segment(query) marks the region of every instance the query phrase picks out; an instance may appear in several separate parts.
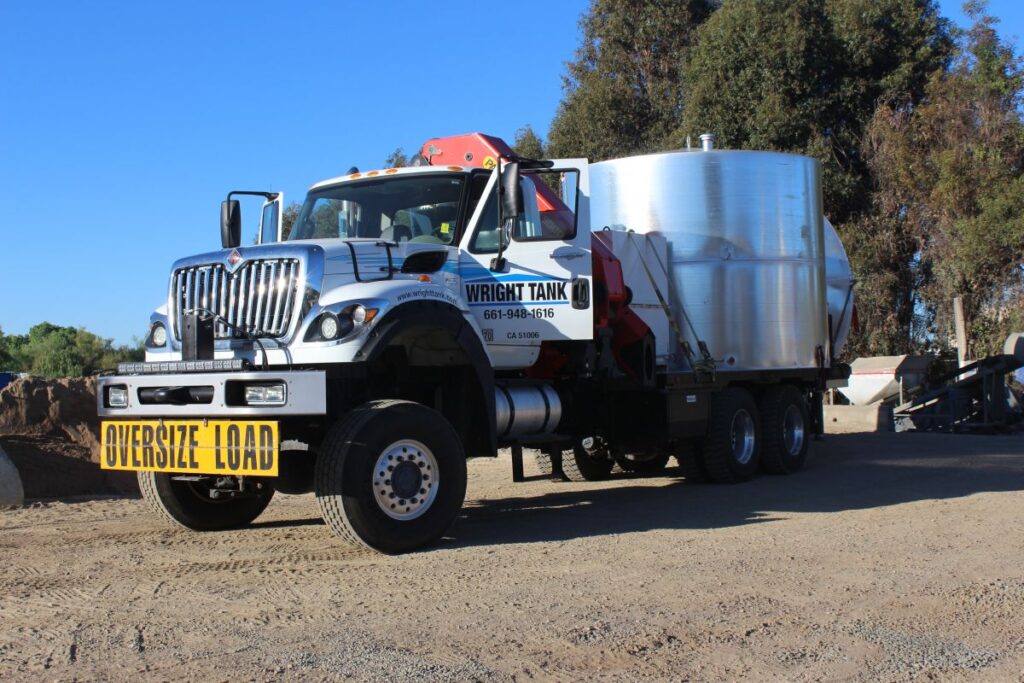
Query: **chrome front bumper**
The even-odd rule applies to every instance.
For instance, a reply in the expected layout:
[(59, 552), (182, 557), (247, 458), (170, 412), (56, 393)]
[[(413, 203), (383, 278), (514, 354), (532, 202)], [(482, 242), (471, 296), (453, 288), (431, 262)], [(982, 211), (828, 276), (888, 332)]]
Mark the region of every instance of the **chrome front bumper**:
[[(99, 416), (108, 418), (125, 417), (231, 417), (256, 416), (273, 417), (293, 415), (322, 415), (326, 413), (326, 373), (322, 371), (276, 371), (272, 369), (265, 371), (135, 375), (108, 376), (99, 378), (97, 388), (97, 404)], [(212, 398), (209, 402), (177, 404), (167, 403), (143, 403), (140, 398), (140, 389), (167, 387), (212, 388)], [(265, 406), (250, 406), (241, 404), (237, 397), (245, 384), (250, 382), (261, 383), (284, 383), (287, 387), (287, 399), (285, 405)], [(129, 404), (126, 408), (112, 408), (107, 406), (107, 388), (111, 386), (122, 386), (128, 388)]]

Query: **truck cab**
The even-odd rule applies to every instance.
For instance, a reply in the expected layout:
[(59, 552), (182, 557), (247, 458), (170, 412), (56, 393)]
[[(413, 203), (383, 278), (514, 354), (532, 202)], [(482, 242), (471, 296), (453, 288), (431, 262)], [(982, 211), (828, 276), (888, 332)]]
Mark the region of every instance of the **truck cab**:
[[(251, 512), (274, 491), (313, 491), (321, 446), (342, 418), (357, 408), (400, 396), (412, 405), (374, 411), (432, 411), (430, 421), (448, 424), (461, 456), (495, 456), (498, 443), (525, 430), (550, 434), (557, 425), (557, 404), (539, 423), (527, 408), (545, 398), (558, 404), (557, 394), (535, 389), (496, 390), (496, 374), (522, 372), (536, 364), (544, 343), (584, 343), (592, 338), (590, 234), (586, 216), (586, 162), (568, 160), (520, 169), (515, 162), (502, 161), (490, 169), (448, 165), (355, 172), (313, 184), (286, 235), (281, 218), (282, 196), (267, 194), (256, 246), (241, 246), (239, 206), (231, 194), (222, 207), (222, 249), (178, 260), (172, 265), (166, 303), (151, 316), (144, 363), (128, 364), (100, 382), (99, 411), (104, 418), (103, 467), (139, 470), (144, 490), (163, 514), (188, 527), (238, 522), (230, 515), (217, 522), (189, 517), (179, 510), (178, 490), (186, 486), (192, 499), (225, 501)], [(541, 212), (537, 186), (550, 198), (554, 189), (565, 196), (554, 211)], [(214, 427), (176, 433), (177, 422), (198, 419)], [(399, 549), (423, 542), (423, 535), (399, 542)], [(260, 457), (263, 449), (276, 452), (274, 457)], [(437, 522), (424, 533), (439, 534)]]

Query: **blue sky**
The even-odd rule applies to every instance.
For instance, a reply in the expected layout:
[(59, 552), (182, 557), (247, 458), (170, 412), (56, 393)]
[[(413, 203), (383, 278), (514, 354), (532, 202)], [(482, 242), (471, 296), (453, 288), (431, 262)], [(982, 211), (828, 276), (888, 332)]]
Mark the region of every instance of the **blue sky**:
[[(0, 216), (0, 329), (19, 334), (41, 320), (84, 327), (124, 344), (145, 331), (150, 311), (165, 298), (169, 266), (175, 258), (218, 248), (219, 203), (230, 189), (284, 190), (287, 200), (300, 200), (309, 184), (349, 169), (380, 167), (388, 153), (400, 145), (410, 152), (429, 137), (479, 130), (511, 139), (517, 127), (530, 123), (543, 136), (560, 99), (563, 66), (578, 45), (577, 22), (587, 0), (529, 0), (512, 3), (449, 1), (263, 3), (259, 2), (3, 2), (0, 6), (0, 181), (10, 205)], [(989, 11), (1000, 18), (1002, 35), (1024, 35), (1024, 2), (995, 0)], [(962, 23), (958, 2), (941, 2), (946, 15)], [(245, 206), (247, 233), (255, 233), (256, 206)]]

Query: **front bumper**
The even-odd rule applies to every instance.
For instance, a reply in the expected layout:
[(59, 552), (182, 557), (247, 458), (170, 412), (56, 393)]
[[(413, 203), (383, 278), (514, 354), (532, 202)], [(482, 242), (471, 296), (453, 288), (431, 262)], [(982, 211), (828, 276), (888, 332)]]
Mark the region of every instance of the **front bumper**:
[[(281, 371), (271, 370), (261, 371), (107, 376), (98, 378), (97, 393), (98, 415), (106, 418), (129, 417), (241, 417), (255, 416), (274, 417), (296, 415), (322, 415), (326, 413), (326, 372), (317, 370)], [(239, 393), (246, 383), (284, 383), (287, 388), (286, 404), (270, 406), (248, 406), (238, 400)], [(145, 402), (140, 395), (140, 389), (194, 389), (205, 396), (203, 402), (189, 402), (181, 404)], [(124, 408), (110, 408), (107, 403), (107, 388), (112, 386), (126, 387), (128, 391), (128, 406)]]

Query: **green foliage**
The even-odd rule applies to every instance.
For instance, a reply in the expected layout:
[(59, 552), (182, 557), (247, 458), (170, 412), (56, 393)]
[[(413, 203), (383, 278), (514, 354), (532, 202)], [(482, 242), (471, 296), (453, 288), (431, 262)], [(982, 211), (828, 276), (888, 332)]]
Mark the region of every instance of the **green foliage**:
[(287, 240), (301, 211), (302, 204), (296, 202), (290, 202), (285, 208), (282, 214), (282, 242)]
[(1024, 71), (1010, 48), (997, 37), (993, 19), (984, 15), (984, 5), (970, 2), (967, 8), (975, 24), (959, 37), (951, 68), (933, 73), (921, 103), (911, 111), (883, 105), (876, 113), (870, 129), (869, 161), (879, 184), (875, 199), (879, 209), (897, 217), (916, 246), (915, 260), (918, 295), (931, 334), (943, 345), (952, 338), (952, 299), (960, 295), (976, 357), (998, 351), (1007, 334), (1020, 324), (1024, 243), (1024, 126), (1021, 115)]
[(118, 362), (143, 360), (144, 350), (141, 343), (115, 347), (111, 339), (101, 338), (83, 328), (64, 327), (44, 322), (31, 328), (27, 335), (0, 335), (0, 368), (19, 371), (50, 378), (88, 375), (101, 370), (115, 368)]
[(13, 358), (8, 347), (7, 349), (8, 344), (1, 327), (0, 330), (0, 371), (8, 370), (13, 367)]
[(680, 72), (686, 51), (691, 43), (695, 28), (709, 16), (714, 4), (706, 0), (638, 0), (631, 2), (616, 0), (593, 0), (589, 12), (580, 20), (582, 39), (574, 60), (567, 65), (568, 73), (563, 80), (564, 98), (551, 125), (547, 152), (554, 157), (582, 156), (597, 160), (662, 149), (669, 134), (677, 127), (683, 110), (684, 94)]
[(551, 126), (547, 153), (554, 156), (586, 156), (593, 160), (677, 148), (704, 132), (715, 133), (721, 147), (792, 151), (821, 160), (826, 211), (844, 239), (858, 282), (856, 296), (861, 326), (848, 347), (849, 354), (890, 354), (949, 344), (951, 298), (962, 295), (977, 355), (995, 351), (1007, 332), (1024, 321), (1024, 133), (1022, 129), (1022, 69), (1010, 47), (999, 38), (981, 0), (964, 5), (975, 26), (959, 33), (939, 14), (936, 0), (732, 0), (720, 2), (594, 0), (581, 22), (582, 41), (564, 79), (564, 96)]
[(385, 158), (384, 168), (400, 168), (409, 166), (409, 159), (400, 146)]
[(512, 146), (515, 153), (522, 157), (530, 159), (541, 159), (545, 158), (545, 149), (542, 141), (529, 124), (516, 131), (514, 141)]
[(929, 75), (947, 61), (949, 48), (948, 27), (931, 0), (738, 0), (724, 4), (697, 32), (697, 44), (690, 53), (683, 73), (689, 95), (683, 121), (672, 141), (678, 147), (685, 137), (713, 131), (724, 147), (792, 151), (816, 157), (823, 163), (825, 205), (832, 221), (842, 225), (870, 206), (871, 175), (863, 160), (862, 139), (878, 101), (915, 102), (921, 97)]

